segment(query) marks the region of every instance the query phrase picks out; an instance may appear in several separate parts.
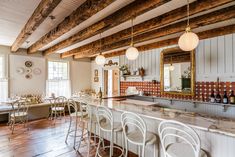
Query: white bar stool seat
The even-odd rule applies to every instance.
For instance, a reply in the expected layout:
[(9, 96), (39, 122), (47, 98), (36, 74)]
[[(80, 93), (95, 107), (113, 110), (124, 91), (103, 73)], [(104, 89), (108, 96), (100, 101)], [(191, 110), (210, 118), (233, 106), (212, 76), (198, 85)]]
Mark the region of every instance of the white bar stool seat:
[(159, 125), (158, 130), (164, 155), (164, 157), (208, 157), (207, 153), (203, 150), (201, 149), (200, 140), (200, 139), (197, 133), (190, 127), (184, 124), (177, 121), (171, 120), (165, 120), (167, 121), (162, 121)]
[[(128, 135), (126, 135), (130, 142), (135, 143), (142, 143), (143, 139), (144, 140), (142, 135), (141, 132), (137, 131), (133, 131), (129, 133), (126, 134)], [(157, 139), (156, 134), (155, 134), (151, 132), (146, 132), (146, 136), (145, 143), (147, 145), (154, 145), (152, 144), (156, 143)]]
[[(194, 157), (191, 155), (194, 154), (194, 153), (190, 145), (183, 143), (175, 143), (170, 145), (169, 145), (167, 149), (167, 153), (170, 155), (172, 156), (170, 157), (192, 157), (190, 156)], [(204, 152), (206, 151), (200, 150), (199, 157), (207, 157), (207, 154)]]
[[(122, 132), (123, 129), (122, 128), (121, 122), (113, 122), (113, 126), (110, 125), (110, 123), (107, 123), (103, 120), (101, 120), (100, 125), (101, 127), (107, 130), (109, 130), (113, 129), (114, 132)], [(114, 128), (111, 128), (112, 127)]]

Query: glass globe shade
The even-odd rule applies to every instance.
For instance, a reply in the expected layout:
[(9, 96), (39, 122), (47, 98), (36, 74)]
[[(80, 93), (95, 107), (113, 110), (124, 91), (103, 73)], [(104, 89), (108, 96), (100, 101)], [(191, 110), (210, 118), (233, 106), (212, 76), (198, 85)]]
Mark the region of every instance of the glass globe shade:
[(100, 55), (97, 56), (95, 60), (96, 62), (96, 64), (100, 65), (104, 65), (106, 60), (104, 56), (100, 54)]
[(126, 56), (128, 60), (134, 60), (138, 58), (139, 54), (139, 53), (138, 49), (132, 46), (130, 46), (126, 51)]
[(179, 47), (184, 51), (191, 51), (195, 49), (198, 45), (199, 44), (199, 40), (198, 36), (194, 33), (190, 31), (186, 31), (183, 35), (180, 36), (178, 43)]
[(169, 70), (172, 71), (176, 68), (172, 65), (170, 65)]

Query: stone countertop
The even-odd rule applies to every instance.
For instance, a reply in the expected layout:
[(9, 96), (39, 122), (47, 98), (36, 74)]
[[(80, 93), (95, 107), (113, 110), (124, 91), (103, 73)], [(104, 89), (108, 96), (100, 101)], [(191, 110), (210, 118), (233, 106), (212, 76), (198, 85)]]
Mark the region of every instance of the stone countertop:
[(161, 107), (155, 103), (156, 104), (147, 104), (150, 103), (145, 101), (135, 100), (139, 102), (137, 103), (133, 103), (131, 102), (132, 100), (127, 103), (127, 99), (107, 99), (99, 100), (90, 98), (85, 100), (86, 103), (93, 106), (98, 106), (102, 105), (106, 106), (115, 111), (121, 112), (128, 111), (133, 112), (145, 117), (158, 120), (158, 121), (167, 120), (175, 120), (186, 124), (194, 128), (210, 132), (217, 133), (229, 136), (235, 137), (235, 121), (229, 119), (217, 117), (209, 117), (209, 116), (197, 113), (189, 112)]
[(137, 95), (131, 94), (132, 95), (128, 94), (130, 95), (126, 94), (122, 95), (117, 94), (116, 96), (115, 94), (110, 96), (105, 95), (101, 98), (103, 99), (107, 99), (120, 98), (125, 98), (133, 96), (135, 96)]

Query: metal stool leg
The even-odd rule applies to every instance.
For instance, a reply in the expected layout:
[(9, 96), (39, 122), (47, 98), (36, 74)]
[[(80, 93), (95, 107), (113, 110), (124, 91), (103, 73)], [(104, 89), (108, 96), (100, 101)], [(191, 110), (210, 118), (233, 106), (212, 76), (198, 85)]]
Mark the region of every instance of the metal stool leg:
[[(78, 150), (79, 150), (81, 143), (83, 139), (85, 127), (84, 126), (84, 122), (82, 122), (82, 133), (79, 141)], [(80, 120), (80, 122), (81, 122), (81, 121)]]
[(68, 144), (67, 142), (69, 134), (71, 130), (72, 118), (70, 116), (70, 119), (68, 131), (66, 137), (65, 143)]
[(73, 147), (76, 151), (75, 144), (76, 146), (76, 142), (77, 130), (77, 117), (74, 118), (76, 118), (75, 123), (75, 128), (74, 139), (74, 143)]
[(91, 137), (92, 123), (90, 122), (89, 121), (87, 125), (88, 135), (88, 152), (87, 157), (91, 156), (90, 155), (90, 145)]

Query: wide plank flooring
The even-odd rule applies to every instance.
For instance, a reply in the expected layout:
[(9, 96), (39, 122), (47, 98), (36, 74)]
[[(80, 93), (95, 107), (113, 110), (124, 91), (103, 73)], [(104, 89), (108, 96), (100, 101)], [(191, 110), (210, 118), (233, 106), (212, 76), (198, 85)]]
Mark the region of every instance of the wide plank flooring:
[[(13, 135), (11, 133), (9, 127), (4, 124), (0, 124), (0, 157), (58, 157), (78, 157), (87, 156), (87, 147), (83, 147), (77, 152), (73, 149), (72, 144), (73, 139), (71, 137), (69, 140), (69, 145), (65, 144), (65, 139), (68, 127), (69, 121), (68, 119), (57, 120), (55, 125), (52, 125), (51, 121), (47, 119), (40, 120), (29, 122), (29, 131), (21, 125), (17, 126)], [(92, 148), (90, 156), (95, 156), (95, 148)]]

